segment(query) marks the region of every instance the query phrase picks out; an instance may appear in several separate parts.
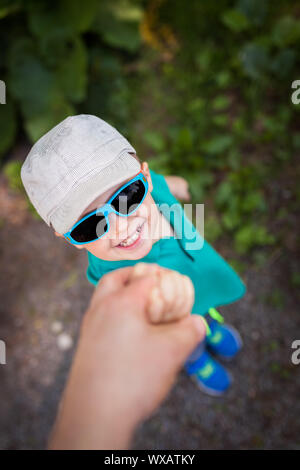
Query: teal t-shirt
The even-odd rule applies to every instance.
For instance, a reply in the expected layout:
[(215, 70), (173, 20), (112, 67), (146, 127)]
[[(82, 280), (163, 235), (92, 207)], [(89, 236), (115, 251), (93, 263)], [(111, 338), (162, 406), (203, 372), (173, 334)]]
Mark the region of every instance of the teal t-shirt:
[(171, 193), (164, 176), (150, 170), (153, 186), (152, 196), (159, 209), (174, 228), (175, 236), (163, 238), (154, 243), (150, 252), (144, 257), (138, 260), (107, 261), (99, 259), (88, 251), (88, 261), (87, 278), (95, 286), (104, 274), (123, 267), (132, 266), (140, 262), (156, 263), (164, 267), (175, 270), (190, 277), (195, 289), (195, 301), (192, 309), (192, 313), (203, 315), (212, 307), (216, 307), (233, 302), (243, 296), (245, 292), (245, 286), (237, 274), (229, 265), (200, 235), (185, 214), (181, 205)]

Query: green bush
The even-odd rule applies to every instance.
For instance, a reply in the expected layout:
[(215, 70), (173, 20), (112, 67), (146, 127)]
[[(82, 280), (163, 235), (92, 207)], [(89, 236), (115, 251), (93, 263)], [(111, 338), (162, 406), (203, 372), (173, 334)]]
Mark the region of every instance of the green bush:
[(272, 193), (280, 183), (275, 183), (293, 172), (292, 191), (294, 199), (298, 201), (296, 181), (300, 171), (296, 156), (299, 146), (299, 107), (291, 103), (292, 81), (300, 77), (300, 22), (297, 4), (291, 0), (272, 2), (265, 0), (248, 0), (205, 2), (190, 0), (183, 10), (181, 0), (166, 0), (160, 4), (157, 23), (167, 23), (176, 33), (180, 47), (175, 59), (163, 68), (164, 88), (172, 90), (173, 99), (166, 101), (168, 115), (176, 117), (162, 139), (160, 131), (147, 133), (145, 140), (150, 144), (158, 160), (153, 160), (156, 168), (162, 172), (183, 174), (190, 182), (194, 202), (207, 202), (209, 210), (218, 211), (219, 221), (213, 215), (206, 220), (207, 238), (214, 241), (225, 236), (224, 241), (232, 240), (234, 250), (243, 255), (261, 247), (267, 247), (281, 240), (282, 233), (274, 232), (271, 227), (276, 221), (276, 205), (281, 205), (280, 192)]
[[(187, 178), (190, 184), (193, 202), (205, 202), (207, 236), (210, 241), (223, 241), (242, 257), (251, 253), (261, 266), (267, 258), (263, 249), (281, 243), (286, 231), (292, 228), (286, 223), (290, 211), (299, 211), (300, 193), (296, 182), (300, 175), (299, 164), (296, 157), (300, 147), (299, 118), (300, 106), (291, 103), (292, 82), (300, 77), (300, 24), (298, 3), (291, 0), (221, 0), (210, 2), (191, 0), (185, 3), (179, 0), (85, 0), (84, 5), (78, 0), (0, 0), (0, 39), (3, 51), (0, 56), (0, 78), (7, 82), (7, 105), (0, 107), (0, 157), (12, 146), (20, 131), (24, 131), (32, 142), (69, 114), (84, 112), (97, 115), (113, 123), (123, 134), (136, 136), (133, 142), (144, 160), (150, 152), (150, 168), (165, 174), (178, 174)], [(288, 185), (289, 201), (282, 208), (282, 189)], [(135, 73), (132, 82), (127, 66), (134, 59)], [(148, 41), (148, 47), (141, 48), (142, 41)], [(242, 266), (240, 258), (235, 264)]]
[[(120, 73), (121, 66), (136, 54), (141, 44), (139, 25), (143, 15), (143, 11), (139, 1), (129, 0), (85, 0), (83, 4), (82, 0), (0, 0), (0, 39), (1, 45), (0, 76), (7, 84), (7, 104), (0, 106), (0, 157), (12, 146), (16, 138), (17, 123), (19, 122), (29, 138), (33, 142), (52, 127), (67, 116), (76, 112), (90, 112), (92, 102), (93, 112), (107, 119), (112, 118), (125, 132), (127, 113), (129, 104), (126, 100), (126, 81), (120, 77), (125, 74)], [(118, 113), (115, 106), (122, 102), (122, 112)]]

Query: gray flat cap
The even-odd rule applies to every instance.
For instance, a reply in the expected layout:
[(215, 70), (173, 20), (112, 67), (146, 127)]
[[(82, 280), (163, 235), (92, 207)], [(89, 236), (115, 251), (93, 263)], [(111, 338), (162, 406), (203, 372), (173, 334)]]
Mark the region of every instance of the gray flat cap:
[(105, 191), (131, 177), (135, 176), (140, 170), (140, 164), (129, 152), (136, 153), (130, 143), (112, 126), (100, 118), (90, 115), (69, 116), (43, 136), (36, 142), (27, 156), (21, 168), (21, 178), (29, 198), (40, 216), (59, 233), (63, 234), (69, 230), (89, 204)]

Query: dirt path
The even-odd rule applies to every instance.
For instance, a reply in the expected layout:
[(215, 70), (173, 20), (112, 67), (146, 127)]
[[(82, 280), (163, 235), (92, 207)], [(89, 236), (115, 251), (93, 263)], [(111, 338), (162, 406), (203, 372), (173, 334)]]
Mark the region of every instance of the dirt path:
[[(0, 366), (1, 400), (0, 409), (0, 449), (44, 449), (55, 415), (56, 407), (67, 376), (81, 319), (93, 290), (85, 275), (87, 264), (86, 254), (74, 249), (55, 237), (44, 222), (33, 219), (23, 207), (21, 199), (9, 192), (1, 180), (0, 188), (2, 196), (11, 210), (1, 208), (2, 224), (0, 229), (1, 271), (0, 338), (7, 344), (7, 364)], [(292, 290), (285, 291), (285, 303), (277, 308), (264, 300), (285, 283), (285, 261), (283, 256), (259, 272), (248, 272), (246, 276), (248, 292), (245, 298), (235, 305), (223, 309), (227, 319), (241, 331), (244, 341), (244, 350), (234, 362), (228, 366), (234, 377), (235, 383), (226, 397), (213, 399), (202, 394), (182, 372), (173, 390), (155, 415), (136, 432), (133, 448), (159, 449), (264, 448), (300, 448), (300, 436), (299, 415), (300, 367), (291, 363), (291, 344), (294, 339), (300, 339), (300, 317), (299, 308)], [(61, 349), (71, 337), (74, 345), (68, 349)]]

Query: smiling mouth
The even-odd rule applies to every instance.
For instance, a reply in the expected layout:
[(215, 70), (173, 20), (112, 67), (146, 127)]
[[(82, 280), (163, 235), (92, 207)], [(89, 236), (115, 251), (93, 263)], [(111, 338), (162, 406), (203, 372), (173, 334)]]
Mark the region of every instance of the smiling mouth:
[(129, 247), (133, 245), (140, 237), (141, 232), (145, 222), (143, 222), (143, 223), (139, 225), (133, 234), (129, 237), (128, 237), (116, 246), (119, 247)]

